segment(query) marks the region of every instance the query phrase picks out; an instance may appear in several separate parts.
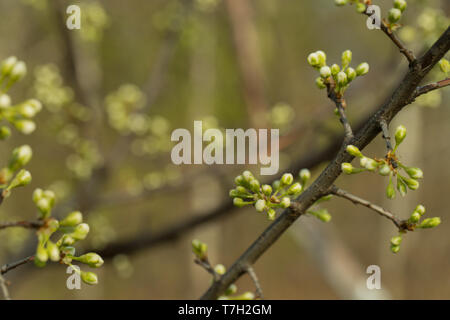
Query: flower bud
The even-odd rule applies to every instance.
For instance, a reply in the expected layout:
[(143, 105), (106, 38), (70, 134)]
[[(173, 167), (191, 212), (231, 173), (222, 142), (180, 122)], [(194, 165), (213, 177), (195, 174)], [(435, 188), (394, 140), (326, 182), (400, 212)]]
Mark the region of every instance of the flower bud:
[(23, 116), (27, 118), (32, 118), (42, 109), (42, 105), (41, 104), (38, 100), (32, 99), (27, 101), (26, 101), (19, 106), (19, 113)]
[(47, 244), (47, 252), (50, 259), (52, 261), (56, 262), (60, 260), (60, 253), (59, 249), (57, 245), (51, 241), (48, 241)]
[(297, 183), (292, 184), (289, 188), (287, 192), (288, 195), (295, 195), (301, 193), (302, 189), (302, 188), (301, 184), (297, 182)]
[(272, 194), (272, 187), (269, 185), (266, 184), (261, 187), (263, 188), (261, 188), (264, 195), (269, 196)]
[(235, 284), (231, 284), (227, 289), (225, 292), (225, 296), (228, 296), (236, 293), (237, 291), (237, 286)]
[(272, 183), (272, 187), (275, 191), (277, 190), (281, 187), (281, 183), (280, 180), (276, 180)]
[(320, 50), (315, 52), (317, 55), (319, 59), (319, 66), (322, 67), (326, 65), (326, 56), (325, 52), (324, 52)]
[(445, 74), (450, 73), (450, 62), (446, 59), (444, 58), (439, 61), (439, 66), (442, 72), (447, 73)]
[(335, 5), (339, 6), (343, 6), (348, 3), (348, 0), (335, 0)]
[(82, 213), (78, 211), (74, 211), (74, 212), (69, 213), (60, 223), (61, 226), (66, 227), (73, 227), (83, 222), (83, 218)]
[(291, 202), (289, 197), (283, 197), (281, 200), (280, 204), (282, 208), (288, 208), (290, 206)]
[(402, 125), (401, 125), (396, 128), (395, 135), (396, 146), (400, 145), (402, 143), (406, 136), (406, 127)]
[(102, 266), (104, 262), (100, 255), (99, 254), (90, 252), (92, 253), (88, 253), (74, 259), (80, 262), (88, 265), (93, 268), (97, 268)]
[(22, 61), (20, 61), (15, 64), (10, 73), (10, 80), (11, 82), (15, 82), (20, 80), (26, 75), (27, 71), (26, 64)]
[(293, 175), (289, 173), (284, 173), (282, 177), (280, 181), (281, 181), (281, 185), (283, 186), (287, 186), (292, 184), (293, 182)]
[(418, 189), (419, 187), (419, 182), (416, 180), (415, 179), (403, 178), (403, 182), (407, 185), (409, 189), (414, 190)]
[(43, 194), (43, 190), (39, 188), (38, 188), (34, 190), (32, 197), (34, 203), (36, 203), (42, 198)]
[(224, 265), (222, 264), (217, 264), (214, 268), (214, 270), (217, 274), (222, 275), (226, 273), (226, 269)]
[(47, 262), (49, 257), (47, 251), (41, 243), (40, 243), (37, 248), (36, 255), (35, 257), (40, 261), (43, 262)]
[(441, 219), (438, 217), (434, 217), (432, 218), (428, 218), (423, 220), (417, 227), (420, 228), (433, 228), (437, 226), (441, 223)]
[(233, 198), (238, 197), (240, 196), (236, 189), (233, 189), (229, 191), (229, 196)]
[(242, 207), (248, 204), (248, 202), (246, 202), (241, 198), (237, 197), (233, 199), (233, 204), (238, 207)]
[(400, 236), (395, 236), (393, 237), (392, 237), (390, 241), (393, 246), (398, 246), (400, 245), (402, 241), (402, 237)]
[(357, 3), (356, 6), (356, 11), (359, 13), (364, 13), (366, 10), (366, 5), (362, 3)]
[(249, 171), (247, 170), (243, 172), (242, 175), (245, 181), (249, 183), (251, 181), (255, 178), (254, 177), (252, 173)]
[(3, 61), (1, 65), (1, 74), (5, 76), (8, 76), (11, 72), (18, 60), (17, 59), (15, 56), (11, 56), (4, 60)]
[(341, 85), (341, 87), (346, 85), (347, 83), (347, 77), (346, 73), (341, 71), (337, 75), (337, 82), (340, 87)]
[(320, 62), (319, 57), (316, 53), (311, 53), (307, 58), (308, 63), (312, 66), (315, 67), (319, 66)]
[(392, 180), (390, 177), (389, 182), (386, 191), (386, 195), (388, 199), (394, 199), (396, 194), (394, 186), (392, 182)]
[(11, 136), (11, 131), (8, 127), (4, 126), (1, 126), (0, 129), (0, 140), (5, 140)]
[(420, 220), (421, 216), (418, 212), (414, 211), (411, 215), (408, 221), (413, 224), (418, 223)]
[(391, 23), (395, 23), (399, 21), (402, 15), (402, 11), (396, 8), (392, 8), (389, 10), (389, 14), (388, 16), (389, 20)]
[(352, 60), (352, 52), (349, 50), (347, 50), (342, 53), (342, 67), (343, 69), (347, 68), (350, 64)]
[(13, 150), (11, 159), (9, 163), (9, 168), (13, 171), (15, 171), (24, 166), (31, 160), (32, 156), (32, 150), (30, 146), (28, 145), (23, 145), (23, 146), (16, 148)]
[(325, 89), (326, 87), (326, 86), (323, 79), (321, 77), (317, 77), (315, 82), (317, 87), (320, 89)]
[(378, 165), (377, 161), (376, 161), (373, 159), (366, 157), (362, 157), (360, 160), (360, 165), (370, 171), (375, 171)]
[(98, 283), (98, 278), (96, 274), (92, 272), (83, 272), (82, 270), (81, 274), (81, 278), (83, 282), (90, 285), (94, 285)]
[(259, 193), (260, 189), (260, 184), (258, 180), (254, 179), (250, 181), (250, 188), (253, 192), (258, 193)]
[(239, 186), (242, 186), (245, 180), (244, 179), (242, 175), (238, 175), (235, 179), (235, 184)]
[(260, 199), (256, 201), (255, 206), (256, 211), (261, 212), (263, 212), (266, 207), (266, 201), (262, 199)]
[(398, 253), (400, 249), (400, 246), (391, 245), (391, 251), (394, 253)]
[(339, 65), (335, 64), (334, 63), (331, 67), (331, 72), (333, 76), (335, 76), (340, 72), (340, 68)]
[(239, 195), (248, 195), (250, 194), (245, 187), (239, 186), (237, 186), (235, 190), (236, 190)]
[(72, 235), (64, 234), (61, 239), (57, 242), (57, 245), (61, 246), (71, 246), (77, 241), (71, 236)]
[(363, 156), (363, 154), (361, 152), (356, 146), (352, 145), (348, 145), (346, 148), (347, 153), (348, 153), (353, 156), (360, 158), (364, 157)]
[(407, 173), (411, 178), (415, 179), (419, 179), (423, 178), (423, 171), (421, 169), (413, 167), (408, 167), (404, 168)]
[(11, 100), (10, 96), (6, 94), (1, 94), (0, 92), (0, 110), (4, 110), (10, 107), (11, 105)]
[(353, 166), (349, 163), (342, 163), (341, 166), (341, 170), (346, 174), (352, 174), (353, 172)]
[(204, 243), (196, 239), (195, 238), (192, 242), (192, 250), (195, 255), (200, 259), (202, 260), (206, 258), (207, 254), (207, 244)]
[(321, 67), (320, 72), (320, 76), (325, 79), (331, 76), (331, 71), (330, 67), (326, 66), (322, 66), (324, 67)]
[(276, 215), (276, 211), (272, 208), (271, 208), (267, 211), (268, 217), (268, 219), (272, 221), (273, 220), (275, 219)]
[(348, 81), (349, 82), (353, 81), (356, 77), (357, 76), (356, 71), (352, 68), (350, 67), (346, 69), (346, 73)]
[(405, 196), (407, 192), (407, 187), (405, 183), (404, 183), (400, 177), (397, 177), (397, 189), (403, 197), (404, 196)]
[(416, 206), (415, 211), (419, 213), (422, 217), (425, 214), (426, 210), (424, 206), (419, 204), (419, 205)]
[(386, 176), (390, 174), (391, 173), (391, 169), (389, 165), (388, 164), (384, 164), (380, 167), (379, 172), (379, 174), (383, 176)]
[(21, 187), (27, 185), (31, 182), (32, 178), (32, 177), (29, 171), (22, 169), (15, 177), (12, 181), (8, 187), (8, 190), (10, 190), (17, 187)]
[(17, 130), (23, 134), (27, 135), (32, 133), (36, 128), (36, 124), (32, 121), (27, 119), (23, 119), (14, 122), (14, 126), (15, 126)]
[(370, 68), (368, 63), (364, 62), (357, 66), (356, 72), (357, 76), (362, 76), (368, 73)]
[(309, 170), (305, 168), (303, 169), (301, 169), (299, 173), (299, 176), (303, 185), (305, 185), (307, 181), (311, 178), (311, 174)]
[(326, 209), (322, 209), (316, 212), (317, 213), (316, 217), (323, 222), (329, 222), (331, 219), (332, 218), (328, 211)]
[(75, 227), (75, 228), (74, 232), (70, 234), (75, 240), (81, 240), (85, 239), (88, 234), (90, 229), (88, 224), (84, 223), (82, 223)]
[(394, 8), (396, 8), (400, 10), (402, 12), (406, 9), (407, 5), (407, 2), (404, 0), (394, 0)]

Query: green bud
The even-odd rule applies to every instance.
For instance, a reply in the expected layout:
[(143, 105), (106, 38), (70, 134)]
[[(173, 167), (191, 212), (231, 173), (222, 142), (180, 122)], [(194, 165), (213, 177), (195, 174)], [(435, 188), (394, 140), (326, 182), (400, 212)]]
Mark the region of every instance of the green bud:
[(415, 224), (419, 222), (421, 217), (421, 216), (418, 212), (414, 211), (411, 215), (408, 221), (413, 224)]
[(235, 300), (254, 300), (255, 298), (255, 297), (254, 293), (250, 292), (246, 292), (242, 294), (241, 295), (232, 297), (234, 301)]
[(377, 169), (378, 165), (377, 161), (376, 161), (373, 159), (366, 157), (362, 157), (360, 160), (360, 165), (370, 171), (374, 171)]
[(261, 187), (263, 188), (261, 188), (264, 195), (269, 196), (272, 194), (272, 187), (269, 185), (266, 184)]
[(68, 234), (64, 234), (61, 238), (57, 243), (58, 246), (72, 246), (76, 241), (72, 236)]
[(272, 186), (274, 190), (278, 190), (281, 186), (281, 184), (280, 180), (275, 180), (272, 184)]
[(439, 66), (442, 72), (446, 73), (446, 74), (450, 73), (450, 62), (446, 59), (444, 58), (439, 61)]
[(362, 76), (368, 73), (370, 68), (368, 63), (364, 62), (364, 63), (359, 64), (356, 70), (357, 76)]
[(81, 278), (83, 282), (90, 285), (94, 285), (98, 283), (98, 278), (96, 274), (92, 272), (83, 272), (82, 270), (81, 274)]
[(19, 113), (23, 116), (27, 118), (33, 118), (37, 113), (41, 111), (42, 107), (41, 103), (37, 100), (36, 99), (32, 99), (26, 101), (19, 106)]
[(250, 194), (245, 187), (239, 186), (236, 187), (236, 191), (237, 191), (239, 195), (248, 195)]
[(92, 253), (88, 253), (74, 259), (82, 263), (89, 265), (89, 267), (96, 268), (100, 267), (102, 266), (104, 262), (100, 255), (99, 255), (96, 253), (90, 252)]
[(30, 120), (26, 119), (22, 119), (14, 122), (14, 125), (17, 130), (23, 134), (27, 135), (32, 133), (36, 128), (36, 126), (34, 122)]
[(363, 154), (361, 152), (356, 146), (352, 145), (348, 145), (346, 148), (347, 153), (348, 153), (353, 156), (360, 158), (364, 157), (363, 156)]
[(419, 179), (423, 178), (423, 171), (421, 169), (413, 167), (405, 167), (404, 169), (411, 178), (415, 179)]
[(318, 67), (320, 64), (319, 55), (318, 57), (317, 53), (311, 53), (307, 58), (308, 63), (312, 66), (314, 67)]
[(4, 110), (10, 107), (11, 105), (11, 100), (10, 96), (6, 94), (1, 94), (0, 92), (0, 110)]
[(400, 246), (391, 245), (391, 248), (390, 248), (393, 253), (398, 253), (400, 249)]
[(386, 191), (386, 195), (388, 199), (394, 199), (396, 194), (394, 186), (392, 182), (392, 178), (390, 177), (388, 185)]
[(348, 83), (349, 82), (353, 81), (356, 77), (357, 76), (356, 71), (352, 68), (350, 67), (346, 69), (346, 74), (348, 79)]
[(12, 181), (8, 187), (8, 190), (10, 190), (14, 188), (25, 186), (29, 184), (31, 182), (32, 178), (32, 177), (29, 171), (22, 169), (15, 177)]
[(402, 15), (402, 11), (396, 8), (393, 8), (389, 10), (389, 14), (388, 16), (389, 20), (391, 23), (395, 23), (399, 21)]
[(10, 73), (10, 81), (12, 82), (16, 82), (20, 80), (26, 75), (27, 71), (26, 64), (22, 61), (20, 61), (15, 64)]
[(37, 203), (43, 196), (43, 190), (39, 188), (38, 188), (34, 190), (32, 197), (34, 203)]
[(328, 211), (325, 209), (321, 209), (317, 211), (313, 211), (311, 210), (306, 212), (314, 216), (323, 222), (329, 222), (331, 219), (332, 218)]
[(255, 206), (256, 211), (261, 212), (263, 212), (266, 207), (266, 201), (262, 199), (260, 199), (256, 201)]
[(287, 194), (290, 195), (295, 195), (301, 193), (302, 189), (302, 188), (301, 184), (297, 182), (298, 183), (295, 183), (288, 189)]
[(320, 50), (315, 52), (317, 55), (319, 59), (319, 66), (322, 67), (326, 65), (326, 56), (325, 52), (324, 52)]
[(247, 170), (243, 172), (242, 175), (245, 181), (249, 183), (254, 179), (254, 177), (252, 173), (249, 171)]
[(357, 3), (356, 6), (356, 11), (359, 13), (364, 13), (366, 10), (366, 5), (362, 3)]
[(276, 211), (272, 208), (271, 208), (267, 211), (268, 217), (269, 220), (274, 220), (276, 216)]
[(335, 5), (339, 6), (343, 6), (348, 3), (348, 0), (335, 0)]
[(395, 236), (393, 237), (392, 237), (390, 241), (393, 246), (398, 246), (400, 245), (402, 241), (402, 237), (400, 236)]
[(320, 72), (320, 76), (324, 79), (325, 79), (331, 76), (331, 71), (330, 67), (326, 66), (322, 66), (324, 67), (321, 67)]
[(321, 89), (325, 89), (326, 87), (326, 86), (323, 79), (321, 77), (317, 77), (315, 82), (318, 88)]
[(253, 192), (258, 193), (259, 193), (260, 189), (260, 184), (258, 180), (254, 179), (250, 181), (250, 188)]
[(334, 63), (331, 67), (331, 72), (333, 76), (335, 76), (340, 72), (340, 68), (339, 65), (335, 64)]
[(284, 173), (280, 181), (282, 186), (287, 186), (292, 184), (293, 182), (293, 175), (289, 173)]
[(242, 198), (237, 197), (233, 199), (233, 204), (238, 207), (242, 207), (250, 203), (244, 201)]
[(397, 178), (397, 189), (403, 197), (404, 196), (405, 196), (407, 192), (407, 187), (406, 185), (398, 175)]
[(380, 167), (379, 172), (379, 174), (383, 176), (386, 176), (390, 174), (391, 173), (391, 169), (389, 165), (385, 164), (384, 164)]
[(406, 136), (406, 127), (402, 125), (401, 125), (396, 128), (395, 135), (396, 146), (400, 145), (402, 143)]
[(229, 191), (229, 196), (233, 198), (241, 196), (240, 195), (237, 191), (236, 189), (235, 189), (233, 189)]
[(82, 223), (78, 225), (75, 227), (74, 233), (73, 231), (70, 235), (76, 240), (82, 240), (86, 238), (88, 234), (90, 229), (88, 224), (84, 223)]
[(419, 187), (419, 182), (417, 180), (408, 178), (402, 178), (403, 182), (405, 182), (409, 189), (414, 190), (418, 189)]
[(83, 218), (82, 213), (78, 211), (74, 211), (74, 212), (69, 213), (60, 223), (61, 226), (68, 227), (73, 227), (83, 222)]
[(302, 184), (305, 185), (310, 178), (311, 178), (311, 174), (309, 170), (305, 168), (300, 170), (299, 175)]
[(226, 269), (224, 265), (222, 264), (217, 264), (214, 268), (214, 270), (217, 274), (222, 275), (226, 273)]
[(15, 56), (11, 56), (4, 60), (3, 61), (1, 65), (1, 71), (2, 75), (7, 76), (9, 75), (16, 64), (18, 60), (17, 59)]
[(52, 262), (53, 261), (56, 262), (60, 260), (60, 253), (59, 249), (57, 245), (51, 241), (48, 241), (47, 244), (47, 250), (48, 256)]
[(400, 10), (402, 12), (406, 9), (407, 5), (407, 2), (404, 0), (394, 0), (394, 8), (396, 8)]
[(438, 217), (434, 217), (432, 218), (428, 218), (423, 220), (417, 227), (420, 228), (433, 228), (437, 226), (441, 223), (441, 219)]
[(32, 156), (32, 150), (30, 146), (28, 145), (24, 145), (22, 146), (17, 148), (13, 150), (11, 159), (9, 163), (9, 168), (13, 171), (15, 171), (24, 166), (31, 160)]
[(243, 185), (245, 181), (242, 175), (238, 175), (235, 179), (235, 184), (239, 186), (243, 186)]
[(237, 286), (235, 284), (231, 284), (227, 289), (225, 292), (225, 294), (226, 296), (234, 294), (237, 292)]
[(202, 260), (206, 258), (207, 254), (207, 244), (204, 243), (196, 239), (195, 238), (192, 242), (192, 250), (195, 255), (200, 259)]
[(416, 206), (415, 211), (419, 213), (422, 217), (425, 214), (426, 210), (424, 206), (419, 204), (419, 205)]
[(11, 131), (8, 127), (4, 126), (1, 126), (0, 129), (0, 140), (5, 140), (11, 136)]
[(350, 64), (352, 60), (352, 52), (349, 50), (347, 50), (342, 53), (342, 67), (343, 69), (347, 68)]
[(346, 85), (347, 85), (348, 81), (346, 73), (341, 71), (337, 75), (337, 81), (338, 85), (342, 87)]
[(49, 256), (47, 251), (41, 243), (40, 243), (37, 248), (36, 254), (35, 257), (36, 258), (40, 261), (45, 263), (46, 262), (48, 261)]
[(283, 197), (281, 200), (280, 204), (282, 208), (288, 208), (290, 206), (291, 202), (289, 197)]
[(353, 166), (349, 163), (342, 163), (341, 166), (341, 170), (346, 174), (352, 174), (353, 172)]

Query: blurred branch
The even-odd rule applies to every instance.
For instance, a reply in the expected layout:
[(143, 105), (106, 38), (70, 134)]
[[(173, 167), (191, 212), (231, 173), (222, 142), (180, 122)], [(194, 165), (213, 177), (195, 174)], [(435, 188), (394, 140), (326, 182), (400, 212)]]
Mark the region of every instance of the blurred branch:
[(3, 294), (5, 300), (11, 300), (7, 286), (7, 282), (6, 281), (2, 275), (0, 275), (0, 286), (2, 290)]
[(246, 271), (252, 280), (256, 288), (256, 297), (260, 299), (264, 299), (263, 294), (263, 292), (260, 283), (254, 270), (251, 266), (248, 266)]
[(362, 205), (376, 212), (380, 215), (392, 221), (396, 226), (399, 230), (403, 230), (407, 229), (407, 221), (400, 219), (390, 212), (381, 207), (361, 198), (358, 197), (350, 193), (335, 186), (331, 186), (330, 193), (342, 198), (346, 199), (357, 205)]
[(28, 257), (15, 262), (3, 265), (0, 269), (0, 275), (2, 275), (16, 268), (29, 262), (34, 260), (34, 256), (30, 256)]
[[(282, 234), (317, 200), (324, 195), (341, 173), (341, 163), (350, 161), (354, 158), (346, 152), (346, 145), (344, 144), (336, 156), (313, 183), (310, 187), (305, 190), (288, 209), (283, 212), (254, 242), (236, 261), (231, 267), (218, 281), (214, 282), (201, 298), (206, 299), (215, 299), (244, 273), (247, 266), (252, 264), (275, 243)], [(378, 110), (350, 142), (361, 150), (368, 145), (381, 131), (379, 124), (380, 119), (385, 119), (388, 123), (408, 104), (418, 85), (433, 67), (450, 49), (450, 26), (426, 53), (415, 63), (410, 65), (408, 72), (395, 90), (390, 99), (382, 106)]]
[(38, 222), (22, 221), (17, 221), (15, 222), (6, 222), (0, 223), (0, 230), (13, 227), (20, 227), (30, 229), (38, 229), (43, 226), (43, 222), (39, 221)]

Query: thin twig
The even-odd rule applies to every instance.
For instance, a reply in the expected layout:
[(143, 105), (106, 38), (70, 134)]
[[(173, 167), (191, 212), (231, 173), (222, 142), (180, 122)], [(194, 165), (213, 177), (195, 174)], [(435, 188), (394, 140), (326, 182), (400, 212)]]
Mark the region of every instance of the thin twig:
[(389, 128), (386, 120), (382, 118), (380, 121), (380, 125), (382, 132), (382, 136), (386, 143), (387, 153), (386, 158), (393, 167), (396, 168), (398, 167), (398, 164), (396, 160), (392, 157), (391, 156), (393, 149), (391, 141), (391, 137), (389, 132)]
[(248, 274), (254, 283), (254, 284), (256, 288), (256, 297), (262, 300), (264, 299), (263, 294), (263, 292), (259, 281), (255, 272), (251, 266), (247, 266), (247, 268), (246, 270)]
[(450, 78), (446, 78), (446, 79), (433, 83), (428, 84), (423, 86), (418, 87), (415, 92), (412, 101), (413, 101), (418, 97), (422, 95), (430, 92), (450, 85)]
[(6, 280), (4, 278), (0, 273), (0, 286), (2, 290), (3, 294), (5, 300), (11, 300), (8, 289)]
[(398, 218), (393, 214), (387, 210), (364, 199), (358, 197), (352, 194), (333, 185), (330, 189), (330, 193), (342, 198), (346, 199), (357, 205), (362, 205), (376, 212), (382, 216), (392, 221), (400, 230), (404, 230), (407, 226), (407, 222)]
[(212, 266), (207, 258), (201, 259), (196, 258), (194, 261), (197, 264), (203, 268), (209, 273), (213, 276), (213, 280), (216, 281), (218, 280), (219, 276)]
[(13, 227), (20, 227), (30, 229), (38, 229), (43, 226), (43, 222), (39, 222), (23, 221), (17, 221), (13, 222), (6, 222), (0, 223), (0, 230)]
[(345, 143), (349, 143), (353, 137), (353, 131), (345, 113), (346, 103), (345, 99), (341, 95), (336, 93), (335, 90), (336, 86), (333, 79), (330, 77), (330, 81), (326, 83), (328, 96), (335, 104), (340, 116), (340, 121), (344, 127), (345, 137)]
[(392, 41), (399, 49), (399, 50), (407, 59), (410, 64), (417, 60), (413, 52), (405, 47), (403, 43), (400, 40), (392, 31), (383, 20), (381, 24), (381, 29)]
[(6, 264), (1, 267), (0, 270), (0, 275), (2, 275), (10, 271), (11, 270), (16, 268), (22, 265), (34, 260), (34, 256), (29, 256), (29, 257), (22, 259), (13, 263)]

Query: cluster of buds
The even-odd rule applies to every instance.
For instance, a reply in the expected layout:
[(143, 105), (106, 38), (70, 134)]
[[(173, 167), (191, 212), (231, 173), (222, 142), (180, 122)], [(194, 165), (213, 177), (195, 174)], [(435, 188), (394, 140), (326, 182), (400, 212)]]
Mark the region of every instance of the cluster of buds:
[(398, 26), (396, 23), (401, 19), (403, 11), (405, 10), (407, 6), (407, 2), (404, 0), (394, 0), (393, 4), (393, 8), (389, 9), (388, 19), (390, 23), (389, 26), (392, 29)]
[[(441, 218), (437, 217), (428, 218), (421, 220), (426, 211), (424, 206), (419, 204), (415, 209), (407, 221), (408, 226), (408, 230), (413, 230), (417, 228), (427, 229), (428, 228), (433, 228), (437, 226), (441, 223)], [(391, 238), (390, 243), (390, 248), (393, 253), (399, 252), (401, 243), (403, 238), (403, 234), (407, 231), (403, 230), (398, 235)]]
[[(5, 120), (15, 127), (20, 132), (24, 134), (30, 134), (35, 130), (36, 124), (31, 120), (42, 108), (41, 103), (35, 99), (30, 99), (16, 105), (12, 105), (11, 97), (7, 93), (7, 92), (13, 84), (22, 79), (26, 73), (26, 64), (22, 61), (18, 61), (16, 57), (9, 57), (0, 64), (0, 121)], [(1, 125), (0, 128), (0, 140), (7, 139), (11, 134), (10, 129), (6, 126)]]
[[(96, 273), (82, 271), (72, 265), (72, 261), (77, 261), (86, 265), (92, 268), (97, 268), (102, 266), (104, 261), (98, 254), (92, 252), (79, 256), (75, 256), (75, 247), (72, 246), (78, 241), (83, 240), (87, 237), (89, 230), (89, 225), (83, 222), (83, 216), (81, 212), (75, 211), (68, 214), (65, 218), (60, 221), (51, 217), (51, 212), (55, 202), (55, 194), (50, 190), (36, 189), (33, 194), (33, 201), (36, 205), (39, 211), (38, 218), (42, 223), (42, 227), (37, 231), (38, 243), (34, 261), (36, 266), (40, 267), (44, 267), (48, 261), (59, 262), (72, 267), (75, 272), (79, 273), (82, 280), (86, 283), (91, 285), (99, 283)], [(63, 235), (55, 242), (51, 241), (51, 236), (57, 232)]]
[(335, 4), (338, 6), (343, 6), (347, 4), (355, 4), (356, 11), (359, 13), (363, 13), (366, 11), (367, 5), (371, 4), (371, 0), (335, 0)]
[[(275, 209), (280, 208), (284, 209), (290, 207), (291, 203), (291, 198), (296, 198), (303, 190), (303, 185), (299, 182), (294, 182), (294, 178), (292, 174), (288, 173), (283, 174), (280, 180), (274, 181), (272, 185), (265, 184), (261, 185), (260, 183), (253, 175), (250, 171), (244, 171), (243, 173), (235, 178), (236, 188), (231, 190), (229, 194), (233, 199), (234, 206), (241, 207), (248, 205), (254, 205), (257, 212), (266, 212), (269, 220), (275, 219), (276, 213)], [(306, 182), (310, 175), (309, 171), (303, 171), (304, 180)]]
[(10, 196), (12, 189), (28, 185), (31, 181), (32, 177), (29, 171), (22, 169), (31, 160), (32, 156), (32, 151), (31, 147), (27, 145), (23, 145), (13, 150), (8, 166), (5, 167), (0, 170), (0, 189), (2, 193), (1, 196), (3, 198)]
[[(194, 254), (196, 259), (208, 268), (209, 268), (209, 272), (215, 274), (217, 278), (223, 276), (226, 272), (226, 267), (222, 264), (218, 264), (213, 267), (209, 264), (207, 253), (207, 244), (200, 241), (201, 240), (194, 239), (192, 242), (192, 251)], [(241, 294), (236, 295), (238, 289), (235, 284), (231, 284), (218, 299), (221, 300), (255, 300), (255, 294), (251, 292), (245, 292)]]
[(318, 51), (310, 54), (307, 59), (310, 65), (319, 71), (320, 75), (316, 80), (316, 84), (320, 89), (324, 89), (328, 87), (334, 88), (336, 94), (342, 95), (348, 87), (349, 85), (356, 77), (366, 75), (369, 71), (369, 66), (366, 62), (359, 64), (356, 70), (349, 66), (352, 60), (352, 53), (349, 49), (342, 53), (341, 62), (341, 66), (335, 64), (328, 66), (326, 62), (326, 54), (322, 51)]
[[(388, 153), (384, 159), (375, 159), (365, 156), (356, 146), (350, 145), (347, 146), (347, 152), (351, 155), (359, 158), (361, 168), (355, 168), (349, 163), (342, 163), (341, 168), (344, 173), (349, 174), (354, 174), (366, 171), (377, 172), (383, 176), (389, 176), (389, 182), (386, 190), (386, 194), (389, 199), (395, 199), (396, 193), (393, 181), (395, 176), (397, 179), (397, 189), (403, 197), (406, 195), (408, 189), (415, 190), (419, 188), (419, 179), (423, 178), (423, 173), (421, 169), (414, 167), (405, 166), (396, 156), (396, 151), (398, 147), (404, 140), (406, 136), (406, 129), (402, 124), (396, 129), (395, 136), (395, 140), (396, 144), (394, 149)], [(406, 176), (400, 174), (400, 170), (402, 170), (408, 175)]]

